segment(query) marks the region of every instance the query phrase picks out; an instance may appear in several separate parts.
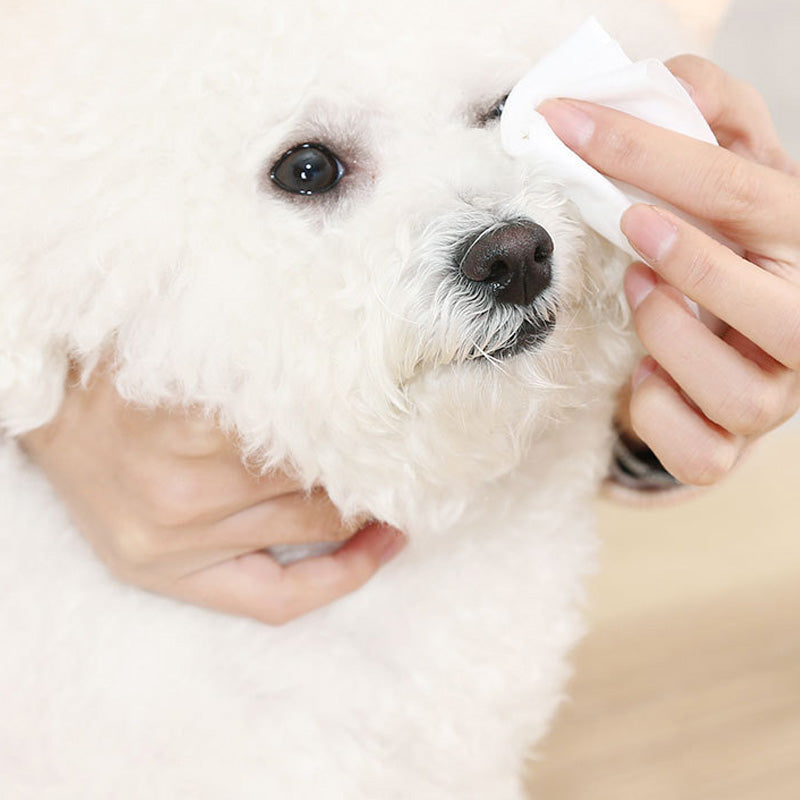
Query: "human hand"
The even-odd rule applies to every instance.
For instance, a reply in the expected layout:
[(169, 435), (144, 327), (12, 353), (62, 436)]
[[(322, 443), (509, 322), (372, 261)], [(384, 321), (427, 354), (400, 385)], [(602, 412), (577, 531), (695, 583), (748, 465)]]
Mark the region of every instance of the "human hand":
[[(322, 489), (308, 495), (284, 473), (274, 472), (260, 478), (247, 471), (234, 444), (211, 422), (200, 416), (183, 415), (165, 410), (144, 410), (123, 402), (106, 375), (98, 375), (87, 388), (69, 387), (56, 419), (23, 437), (21, 444), (46, 473), (70, 511), (77, 526), (112, 573), (125, 582), (195, 604), (279, 625), (359, 588), (404, 545), (404, 536), (390, 526), (374, 523), (358, 531), (345, 525)], [(283, 566), (263, 550), (273, 545), (348, 540), (337, 552)]]
[[(635, 262), (626, 273), (625, 287), (638, 335), (649, 354), (634, 372), (628, 416), (635, 433), (652, 449), (666, 469), (682, 482), (700, 485), (715, 482), (732, 468), (749, 441), (785, 422), (800, 406), (800, 169), (784, 152), (762, 98), (749, 86), (732, 78), (712, 63), (695, 56), (679, 56), (666, 65), (686, 84), (722, 147), (716, 147), (650, 125), (620, 112), (573, 100), (545, 101), (539, 110), (562, 141), (601, 172), (641, 188), (711, 226), (736, 247), (736, 252), (667, 210), (642, 204), (631, 207), (622, 218), (622, 231), (649, 266)], [(725, 324), (707, 327), (691, 310), (684, 294)]]

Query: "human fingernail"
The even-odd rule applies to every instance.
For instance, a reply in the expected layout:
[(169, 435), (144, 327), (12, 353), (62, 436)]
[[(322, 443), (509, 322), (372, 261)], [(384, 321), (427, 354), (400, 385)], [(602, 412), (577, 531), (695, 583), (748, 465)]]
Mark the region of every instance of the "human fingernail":
[(678, 229), (676, 225), (664, 215), (656, 207), (642, 204), (638, 204), (629, 208), (623, 215), (621, 222), (621, 230), (638, 253), (650, 263), (659, 263), (665, 258), (677, 237)]
[(681, 295), (681, 298), (687, 308), (692, 314), (695, 318), (700, 319), (701, 317), (701, 313), (699, 305), (694, 301), (685, 295)]
[(561, 140), (571, 148), (577, 150), (583, 148), (591, 139), (595, 130), (595, 123), (591, 116), (582, 108), (572, 101), (560, 99), (549, 99), (540, 104), (537, 110), (546, 120), (551, 128)]
[(380, 554), (380, 561), (381, 565), (385, 564), (391, 560), (403, 550), (407, 543), (407, 537), (403, 532), (390, 526), (385, 526), (383, 531), (385, 538), (383, 548)]
[(628, 270), (625, 280), (625, 291), (629, 304), (634, 311), (653, 290), (657, 283), (656, 275), (648, 268), (641, 264), (637, 264)]
[(634, 389), (657, 370), (657, 363), (649, 356), (642, 359), (636, 369), (632, 377), (631, 382), (632, 389)]
[(695, 90), (693, 86), (685, 80), (678, 76), (674, 76), (684, 89), (690, 97), (690, 98), (694, 99), (695, 95)]

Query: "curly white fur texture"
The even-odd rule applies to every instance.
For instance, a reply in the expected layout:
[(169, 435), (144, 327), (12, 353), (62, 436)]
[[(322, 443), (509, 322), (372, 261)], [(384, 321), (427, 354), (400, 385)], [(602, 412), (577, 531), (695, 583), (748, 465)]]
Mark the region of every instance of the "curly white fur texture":
[[(667, 55), (665, 22), (648, 6), (613, 0), (430, 0), (273, 3), (262, 0), (32, 1), (6, 9), (0, 36), (0, 422), (8, 436), (0, 448), (0, 796), (7, 798), (200, 798), (502, 800), (521, 797), (520, 764), (558, 705), (567, 669), (564, 655), (580, 633), (581, 577), (593, 564), (590, 497), (606, 466), (614, 394), (630, 369), (633, 347), (619, 285), (626, 259), (583, 228), (545, 165), (512, 161), (487, 113), (536, 59), (592, 12), (636, 55)], [(244, 453), (266, 465), (290, 463), (307, 485), (323, 484), (345, 514), (368, 514), (399, 526), (411, 535), (409, 549), (359, 593), (280, 630), (185, 607), (117, 584), (95, 563), (48, 488), (16, 450), (11, 437), (49, 420), (58, 406), (69, 360), (87, 373), (111, 357), (119, 390), (136, 403), (202, 406), (240, 437)], [(460, 244), (494, 224), (521, 219), (543, 225), (555, 242), (550, 285), (530, 308), (499, 307), (460, 276), (453, 260)], [(268, 179), (271, 166), (289, 147), (318, 142), (337, 154), (347, 170), (337, 189), (311, 198), (289, 195)], [(523, 321), (552, 318), (549, 336), (510, 359), (491, 356), (513, 340)]]

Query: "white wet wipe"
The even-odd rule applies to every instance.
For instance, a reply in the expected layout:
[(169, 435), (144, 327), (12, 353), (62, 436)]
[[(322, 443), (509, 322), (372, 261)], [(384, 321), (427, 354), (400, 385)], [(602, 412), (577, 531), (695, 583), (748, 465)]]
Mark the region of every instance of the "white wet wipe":
[(586, 224), (616, 245), (636, 257), (635, 253), (619, 228), (621, 216), (630, 205), (637, 202), (655, 203), (664, 206), (664, 202), (624, 183), (607, 178), (585, 162), (559, 140), (535, 108), (547, 98), (564, 97), (593, 102), (630, 114), (650, 123), (714, 144), (716, 140), (709, 126), (685, 89), (662, 62), (652, 59), (633, 62), (593, 16), (564, 42), (541, 60), (515, 85), (506, 102), (501, 119), (501, 135), (504, 148), (513, 157), (533, 156), (538, 163), (546, 163), (548, 171), (565, 186), (567, 195), (576, 205)]

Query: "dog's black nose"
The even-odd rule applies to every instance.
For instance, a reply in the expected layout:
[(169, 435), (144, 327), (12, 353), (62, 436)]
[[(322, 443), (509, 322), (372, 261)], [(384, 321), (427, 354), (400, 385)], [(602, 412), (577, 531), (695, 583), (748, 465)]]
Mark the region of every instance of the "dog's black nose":
[(551, 279), (551, 264), (554, 247), (552, 239), (543, 227), (530, 221), (514, 221), (487, 230), (472, 241), (460, 262), (460, 270), (467, 279), (486, 285), (498, 302), (526, 307), (549, 286)]

